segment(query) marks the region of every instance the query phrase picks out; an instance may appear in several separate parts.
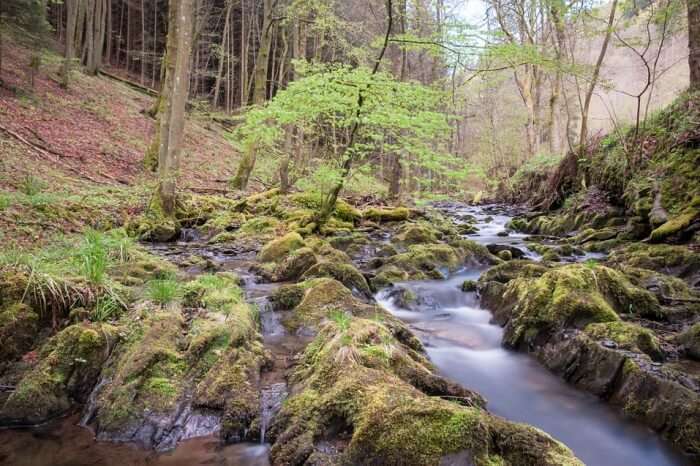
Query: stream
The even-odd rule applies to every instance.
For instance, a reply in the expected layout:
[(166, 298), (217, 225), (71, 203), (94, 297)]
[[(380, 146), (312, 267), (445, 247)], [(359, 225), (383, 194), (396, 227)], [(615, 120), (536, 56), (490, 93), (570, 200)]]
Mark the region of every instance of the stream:
[[(483, 395), (491, 412), (511, 420), (527, 423), (539, 428), (566, 444), (585, 463), (592, 466), (658, 466), (691, 464), (688, 460), (674, 450), (650, 429), (626, 420), (609, 406), (594, 397), (567, 384), (541, 366), (533, 357), (503, 348), (501, 344), (503, 329), (491, 321), (491, 313), (481, 307), (476, 292), (466, 293), (460, 289), (464, 279), (477, 280), (483, 269), (466, 269), (445, 280), (434, 280), (402, 283), (396, 285), (409, 288), (419, 299), (418, 309), (406, 310), (398, 308), (385, 289), (377, 295), (377, 301), (390, 312), (408, 324), (424, 343), (430, 359), (443, 375)], [(537, 260), (539, 255), (528, 249), (524, 240), (527, 235), (512, 233), (502, 236), (510, 217), (502, 213), (485, 211), (481, 208), (468, 207), (446, 212), (450, 215), (473, 215), (480, 232), (467, 237), (481, 244), (497, 244), (517, 247), (525, 252), (525, 257)], [(601, 259), (605, 255), (598, 253), (586, 253), (577, 256), (576, 260)]]
[[(580, 459), (590, 466), (648, 466), (683, 465), (691, 464), (649, 429), (626, 420), (613, 409), (593, 396), (573, 388), (545, 369), (534, 358), (501, 347), (502, 329), (491, 322), (491, 313), (480, 306), (477, 294), (461, 292), (461, 284), (466, 279), (476, 280), (484, 269), (474, 268), (463, 270), (446, 279), (403, 283), (396, 285), (409, 288), (418, 298), (418, 307), (409, 311), (398, 307), (385, 289), (376, 295), (378, 303), (408, 324), (423, 342), (431, 360), (442, 374), (483, 395), (488, 401), (488, 409), (495, 414), (538, 427), (569, 446)], [(196, 236), (174, 244), (151, 246), (152, 251), (176, 262), (189, 255), (201, 255), (220, 270), (236, 271), (243, 280), (247, 299), (260, 307), (265, 346), (273, 355), (272, 368), (263, 373), (261, 384), (262, 440), (259, 444), (247, 443), (222, 446), (216, 434), (182, 441), (173, 451), (162, 453), (143, 450), (134, 445), (96, 442), (92, 431), (79, 426), (80, 413), (33, 429), (0, 431), (0, 464), (23, 466), (152, 465), (175, 466), (214, 464), (218, 465), (261, 466), (269, 465), (269, 445), (265, 444), (265, 429), (287, 395), (285, 373), (294, 363), (293, 356), (311, 340), (310, 335), (289, 335), (280, 323), (280, 313), (271, 310), (266, 299), (278, 284), (257, 283), (256, 278), (249, 270), (255, 258), (254, 254), (198, 243)], [(496, 244), (520, 249), (528, 259), (538, 260), (541, 256), (527, 248), (525, 235), (504, 232), (510, 216), (498, 206), (464, 207), (446, 205), (442, 207), (446, 214), (456, 219), (474, 217), (479, 232), (466, 237), (485, 245)], [(600, 259), (604, 255), (587, 253), (566, 260)], [(202, 270), (185, 270), (194, 275)]]

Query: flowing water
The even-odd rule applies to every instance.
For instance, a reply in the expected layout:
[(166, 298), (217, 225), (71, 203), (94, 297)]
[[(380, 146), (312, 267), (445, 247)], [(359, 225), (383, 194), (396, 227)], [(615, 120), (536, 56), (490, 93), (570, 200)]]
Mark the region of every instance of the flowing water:
[[(411, 311), (398, 308), (387, 289), (376, 298), (389, 311), (409, 324), (425, 344), (429, 357), (442, 374), (483, 395), (488, 401), (488, 408), (493, 413), (512, 420), (524, 422), (540, 428), (570, 447), (578, 457), (590, 466), (657, 466), (690, 464), (687, 460), (673, 450), (653, 432), (643, 426), (625, 420), (611, 408), (592, 396), (571, 387), (539, 365), (534, 359), (524, 354), (507, 350), (501, 346), (502, 329), (491, 322), (491, 313), (480, 306), (477, 294), (461, 292), (461, 284), (466, 279), (477, 279), (483, 270), (474, 269), (463, 271), (446, 280), (410, 282), (398, 285), (411, 289), (418, 298), (418, 306)], [(523, 235), (499, 236), (510, 217), (502, 214), (491, 214), (475, 208), (467, 208), (450, 213), (474, 215), (481, 230), (468, 238), (484, 244), (501, 244), (522, 248), (530, 258), (538, 258), (536, 254), (526, 249)], [(580, 255), (579, 260), (601, 257), (597, 255)]]
[[(429, 357), (444, 375), (486, 396), (491, 412), (506, 418), (535, 425), (568, 445), (583, 461), (592, 466), (657, 466), (690, 464), (648, 429), (623, 419), (611, 408), (594, 398), (567, 385), (526, 355), (506, 350), (501, 345), (502, 329), (492, 323), (489, 311), (481, 308), (476, 293), (462, 293), (460, 286), (464, 279), (478, 279), (482, 269), (463, 270), (446, 280), (413, 282), (399, 285), (410, 288), (419, 298), (419, 308), (409, 311), (398, 308), (385, 290), (377, 296), (379, 303), (409, 324), (425, 344)], [(23, 466), (155, 465), (160, 466), (210, 465), (269, 466), (269, 446), (265, 444), (265, 429), (287, 395), (284, 373), (293, 363), (293, 356), (310, 340), (309, 336), (289, 335), (280, 323), (280, 313), (271, 310), (266, 299), (278, 284), (259, 284), (247, 269), (255, 255), (198, 244), (196, 231), (188, 231), (178, 244), (155, 246), (153, 251), (172, 259), (194, 254), (204, 257), (219, 269), (234, 270), (240, 274), (245, 284), (247, 299), (260, 307), (265, 346), (272, 352), (273, 368), (263, 374), (261, 386), (261, 442), (222, 446), (216, 434), (182, 441), (171, 453), (157, 453), (141, 449), (134, 445), (96, 442), (92, 431), (79, 425), (81, 420), (77, 415), (33, 429), (0, 431), (0, 464)], [(527, 248), (526, 235), (504, 233), (509, 216), (496, 207), (474, 208), (445, 208), (446, 213), (456, 218), (474, 216), (479, 232), (467, 237), (483, 244), (496, 244), (521, 249), (528, 258), (537, 260), (541, 256)], [(601, 258), (600, 254), (584, 254), (575, 259)], [(86, 419), (93, 415), (89, 403), (83, 414)], [(187, 270), (194, 274), (202, 270)]]

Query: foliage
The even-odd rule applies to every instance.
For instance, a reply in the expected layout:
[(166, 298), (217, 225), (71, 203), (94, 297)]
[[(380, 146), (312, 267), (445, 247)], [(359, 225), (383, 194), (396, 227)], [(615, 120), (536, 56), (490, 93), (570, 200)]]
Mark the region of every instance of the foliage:
[[(341, 175), (339, 169), (347, 156), (366, 164), (375, 154), (410, 154), (419, 166), (449, 175), (456, 172), (447, 168), (451, 162), (454, 166), (458, 162), (447, 153), (445, 141), (449, 131), (448, 120), (440, 108), (444, 95), (434, 89), (412, 82), (399, 82), (387, 73), (372, 74), (370, 69), (363, 67), (352, 68), (340, 65), (314, 65), (300, 61), (295, 63), (296, 70), (302, 77), (277, 94), (266, 106), (252, 108), (246, 113), (244, 121), (235, 131), (232, 138), (244, 152), (253, 148), (260, 153), (277, 157), (291, 149), (285, 145), (285, 136), (290, 132), (316, 138), (320, 163), (311, 174), (299, 182), (299, 187), (324, 193), (335, 185)], [(357, 188), (368, 186), (366, 170), (356, 177)], [(352, 147), (348, 147), (351, 130), (356, 123), (360, 123)], [(358, 92), (364, 95), (362, 110), (358, 111)]]

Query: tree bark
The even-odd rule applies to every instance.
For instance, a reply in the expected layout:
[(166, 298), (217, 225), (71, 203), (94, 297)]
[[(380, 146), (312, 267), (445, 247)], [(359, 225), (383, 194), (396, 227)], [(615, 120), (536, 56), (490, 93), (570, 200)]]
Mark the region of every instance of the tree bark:
[(65, 46), (65, 57), (62, 72), (62, 85), (65, 89), (69, 86), (72, 63), (75, 57), (75, 37), (77, 18), (77, 0), (65, 0), (67, 20), (66, 21)]
[(218, 69), (214, 89), (213, 107), (215, 108), (218, 106), (219, 100), (222, 77), (223, 77), (224, 64), (228, 58), (228, 40), (230, 25), (231, 12), (233, 5), (233, 0), (227, 0), (226, 4), (224, 28), (219, 51), (219, 56)]
[(157, 194), (158, 206), (164, 216), (173, 218), (175, 213), (177, 181), (185, 117), (185, 109), (189, 88), (189, 80), (192, 45), (194, 5), (194, 0), (170, 0), (169, 27), (167, 42), (166, 76), (165, 81), (169, 90), (164, 98), (164, 106), (160, 121), (160, 131), (158, 161), (158, 183)]
[(690, 90), (696, 90), (700, 88), (700, 0), (687, 0), (688, 30), (689, 55), (688, 59), (690, 74)]
[(264, 0), (264, 4), (263, 21), (260, 39), (260, 44), (255, 64), (252, 103), (256, 105), (260, 105), (266, 101), (267, 80), (269, 61), (269, 57), (272, 40), (272, 35), (273, 13), (276, 0)]

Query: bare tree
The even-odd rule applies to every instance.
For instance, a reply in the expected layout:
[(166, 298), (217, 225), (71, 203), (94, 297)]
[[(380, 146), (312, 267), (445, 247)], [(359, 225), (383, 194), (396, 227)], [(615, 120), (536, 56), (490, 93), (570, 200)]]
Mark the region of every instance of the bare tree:
[(164, 216), (173, 217), (175, 212), (177, 180), (184, 127), (185, 107), (188, 95), (193, 30), (194, 0), (170, 0), (169, 25), (167, 40), (166, 70), (163, 96), (164, 102), (160, 117), (158, 167), (157, 206)]

